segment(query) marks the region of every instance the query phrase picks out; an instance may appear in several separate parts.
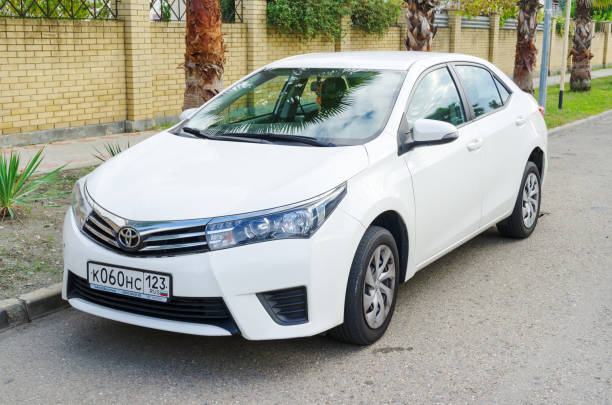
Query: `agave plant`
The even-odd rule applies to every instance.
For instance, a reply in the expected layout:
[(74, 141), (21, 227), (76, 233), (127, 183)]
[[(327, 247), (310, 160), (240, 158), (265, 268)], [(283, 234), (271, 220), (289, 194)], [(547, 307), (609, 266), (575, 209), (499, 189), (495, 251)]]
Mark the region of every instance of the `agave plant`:
[(131, 147), (129, 141), (124, 149), (119, 143), (111, 144), (113, 143), (104, 143), (102, 151), (95, 147), (95, 152), (93, 156), (103, 162), (117, 155), (125, 149)]
[(38, 192), (42, 185), (51, 183), (59, 180), (58, 176), (59, 172), (64, 166), (58, 168), (35, 179), (33, 176), (43, 159), (41, 148), (27, 164), (23, 170), (19, 170), (21, 159), (20, 154), (11, 153), (7, 158), (5, 154), (0, 156), (0, 219), (4, 219), (7, 215), (13, 218), (16, 216), (15, 207), (18, 205), (29, 205), (36, 200), (48, 200), (59, 196)]

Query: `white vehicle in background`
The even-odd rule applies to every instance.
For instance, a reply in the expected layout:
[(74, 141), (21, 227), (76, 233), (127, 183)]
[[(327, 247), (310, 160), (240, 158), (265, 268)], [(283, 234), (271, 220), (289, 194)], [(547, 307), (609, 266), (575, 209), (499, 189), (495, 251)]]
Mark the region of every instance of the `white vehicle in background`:
[(195, 111), (185, 113), (189, 118), (116, 156), (76, 183), (64, 226), (65, 264), (63, 296), (77, 309), (109, 319), (152, 328), (201, 335), (241, 335), (248, 339), (273, 339), (309, 336), (328, 331), (336, 338), (356, 344), (371, 344), (383, 335), (392, 318), (399, 286), (423, 267), (495, 224), (506, 237), (527, 238), (536, 227), (546, 166), (547, 132), (538, 104), (491, 63), (466, 55), (408, 52), (359, 52), (303, 55), (276, 61), (244, 78)]

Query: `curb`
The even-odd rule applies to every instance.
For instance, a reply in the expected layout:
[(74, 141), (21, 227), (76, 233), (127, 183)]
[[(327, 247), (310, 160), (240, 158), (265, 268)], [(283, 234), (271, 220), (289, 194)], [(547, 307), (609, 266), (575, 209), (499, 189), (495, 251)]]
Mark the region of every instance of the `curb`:
[(609, 115), (612, 116), (612, 110), (608, 110), (598, 114), (579, 120), (568, 123), (561, 126), (556, 127), (548, 131), (548, 136), (553, 136), (563, 131), (588, 122), (606, 117)]
[(68, 306), (68, 303), (61, 299), (62, 283), (58, 283), (19, 296), (18, 298), (7, 299), (0, 302), (0, 331), (15, 326), (26, 323), (60, 309)]

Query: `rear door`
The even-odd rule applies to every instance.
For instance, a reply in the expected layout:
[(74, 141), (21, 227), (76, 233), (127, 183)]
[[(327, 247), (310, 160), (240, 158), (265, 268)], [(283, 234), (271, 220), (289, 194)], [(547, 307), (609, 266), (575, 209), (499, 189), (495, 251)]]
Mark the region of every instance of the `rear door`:
[(509, 90), (503, 84), (491, 71), (482, 65), (473, 63), (456, 63), (452, 65), (465, 91), (474, 118), (466, 127), (477, 134), (482, 143), (482, 166), (479, 178), (483, 187), (482, 222), (483, 227), (512, 210), (518, 191), (516, 179), (522, 175), (525, 163), (521, 161), (524, 150), (518, 145), (521, 138), (516, 132), (524, 130), (523, 126), (528, 125), (527, 118), (520, 115), (520, 109), (511, 105), (512, 97)]
[(420, 118), (424, 118), (445, 121), (458, 127), (459, 138), (453, 142), (441, 145), (420, 146), (411, 149), (403, 155), (412, 176), (416, 211), (415, 240), (411, 249), (415, 254), (418, 266), (422, 266), (467, 237), (477, 231), (481, 217), (482, 191), (481, 171), (482, 161), (481, 156), (475, 143), (477, 136), (466, 124), (468, 115), (464, 106), (465, 101), (459, 92), (451, 72), (445, 64), (428, 70), (419, 78), (410, 98), (402, 123), (403, 133), (412, 129), (413, 122)]

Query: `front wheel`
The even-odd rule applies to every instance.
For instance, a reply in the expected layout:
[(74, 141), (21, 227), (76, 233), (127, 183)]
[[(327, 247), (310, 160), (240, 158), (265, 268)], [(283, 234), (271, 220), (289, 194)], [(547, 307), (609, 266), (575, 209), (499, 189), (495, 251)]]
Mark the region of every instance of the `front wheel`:
[(398, 250), (394, 239), (389, 231), (381, 227), (373, 226), (368, 229), (360, 242), (351, 267), (346, 293), (344, 323), (330, 331), (331, 336), (342, 341), (359, 345), (366, 345), (374, 343), (384, 334), (391, 320), (395, 305), (398, 286), (399, 270)]
[(532, 162), (528, 162), (524, 172), (521, 189), (519, 191), (513, 212), (511, 216), (497, 224), (497, 228), (502, 235), (514, 238), (527, 238), (534, 230), (537, 224), (540, 210), (541, 198), (541, 186), (540, 173), (536, 165)]

